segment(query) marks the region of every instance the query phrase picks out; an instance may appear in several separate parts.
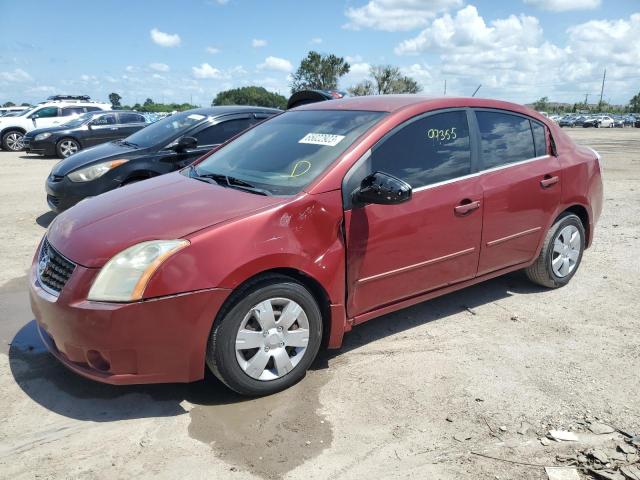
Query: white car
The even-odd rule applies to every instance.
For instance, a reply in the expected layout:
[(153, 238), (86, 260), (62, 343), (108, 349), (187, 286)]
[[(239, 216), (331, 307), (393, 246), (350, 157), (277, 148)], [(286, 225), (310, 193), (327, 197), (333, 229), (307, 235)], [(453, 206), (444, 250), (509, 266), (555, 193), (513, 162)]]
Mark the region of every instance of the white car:
[(0, 117), (0, 145), (4, 150), (19, 151), (23, 149), (22, 139), (24, 134), (34, 129), (52, 127), (66, 122), (78, 116), (87, 112), (103, 110), (111, 110), (111, 104), (94, 102), (87, 96), (52, 96), (46, 101), (15, 116), (7, 117)]
[(22, 112), (32, 107), (17, 106), (13, 106), (11, 107), (0, 107), (0, 117), (1, 117), (9, 113), (15, 113)]
[(602, 128), (613, 128), (615, 124), (615, 122), (613, 118), (605, 115), (606, 116), (602, 116), (598, 117), (599, 123), (599, 127)]

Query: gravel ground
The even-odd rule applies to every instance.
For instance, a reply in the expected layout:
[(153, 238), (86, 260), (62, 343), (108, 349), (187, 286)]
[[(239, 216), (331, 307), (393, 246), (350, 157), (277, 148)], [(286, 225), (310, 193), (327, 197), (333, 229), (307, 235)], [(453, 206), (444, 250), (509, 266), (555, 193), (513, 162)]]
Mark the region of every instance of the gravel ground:
[[(541, 465), (557, 465), (556, 454), (570, 454), (585, 448), (610, 446), (620, 439), (618, 434), (592, 435), (585, 430), (584, 417), (596, 417), (623, 430), (640, 432), (640, 297), (640, 129), (571, 129), (568, 133), (579, 142), (596, 148), (604, 156), (605, 210), (596, 231), (594, 246), (586, 252), (579, 272), (567, 287), (549, 292), (531, 285), (519, 272), (368, 322), (347, 335), (343, 349), (322, 354), (304, 381), (288, 391), (264, 399), (244, 400), (230, 393), (214, 379), (189, 385), (113, 387), (87, 381), (68, 372), (45, 353), (36, 337), (27, 299), (25, 275), (35, 248), (52, 216), (47, 213), (42, 184), (55, 161), (0, 151), (0, 219), (0, 405), (0, 478), (125, 478), (154, 475), (160, 478), (214, 478), (359, 479), (363, 478), (496, 479), (547, 479), (543, 467), (510, 463), (505, 460)], [(579, 442), (542, 444), (539, 439), (550, 429), (567, 429), (579, 432)], [(473, 452), (503, 459), (489, 459)]]

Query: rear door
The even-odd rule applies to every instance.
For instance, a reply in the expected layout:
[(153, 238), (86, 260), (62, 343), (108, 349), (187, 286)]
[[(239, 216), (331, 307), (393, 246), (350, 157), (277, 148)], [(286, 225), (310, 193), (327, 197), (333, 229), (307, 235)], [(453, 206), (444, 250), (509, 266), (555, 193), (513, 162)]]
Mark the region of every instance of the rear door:
[(104, 114), (95, 115), (89, 123), (89, 130), (86, 137), (83, 141), (83, 145), (85, 148), (117, 139), (117, 120), (116, 113), (106, 113)]
[(475, 111), (480, 137), (480, 167), (483, 172), (480, 176), (484, 199), (482, 242), (478, 271), (480, 275), (525, 262), (532, 259), (561, 198), (561, 169), (558, 159), (551, 150), (549, 133), (543, 124), (526, 116), (499, 110), (478, 109)]
[(140, 114), (125, 112), (120, 112), (117, 114), (118, 118), (116, 125), (117, 129), (115, 133), (115, 138), (124, 138), (134, 133), (147, 125), (145, 117)]
[[(345, 233), (347, 248), (348, 316), (354, 317), (375, 309), (431, 290), (474, 277), (477, 269), (482, 225), (482, 193), (477, 176), (473, 175), (471, 140), (467, 110), (451, 110), (429, 114), (409, 121), (397, 128), (380, 141), (347, 175), (343, 188), (345, 207)], [(377, 205), (353, 206), (349, 197), (365, 176), (377, 170), (402, 178), (413, 187), (412, 200), (398, 205)]]

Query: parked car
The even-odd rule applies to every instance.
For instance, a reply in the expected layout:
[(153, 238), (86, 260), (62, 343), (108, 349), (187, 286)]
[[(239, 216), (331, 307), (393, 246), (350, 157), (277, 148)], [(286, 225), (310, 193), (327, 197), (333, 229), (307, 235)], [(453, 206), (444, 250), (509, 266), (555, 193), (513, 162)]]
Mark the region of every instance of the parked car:
[(574, 127), (577, 117), (573, 115), (567, 115), (563, 117), (558, 121), (558, 125), (561, 127)]
[(110, 112), (91, 112), (83, 114), (59, 126), (34, 130), (24, 135), (22, 142), (25, 150), (30, 153), (46, 155), (56, 155), (60, 158), (65, 158), (83, 149), (103, 143), (126, 137), (148, 125), (146, 118), (140, 113), (129, 111), (114, 111)]
[(640, 117), (635, 117), (635, 120), (634, 125), (636, 128), (640, 128)]
[(198, 157), (252, 125), (280, 112), (280, 110), (260, 107), (226, 106), (195, 109), (172, 115), (150, 125), (123, 139), (109, 142), (78, 152), (55, 165), (46, 182), (47, 204), (55, 213), (69, 208), (85, 198), (95, 196), (116, 188), (183, 168)]
[(587, 119), (583, 122), (582, 126), (585, 128), (593, 127), (596, 128), (614, 128), (614, 120), (609, 116), (600, 115), (602, 116), (594, 116)]
[(0, 133), (1, 147), (6, 150), (19, 151), (23, 149), (22, 141), (24, 134), (34, 129), (51, 127), (58, 125), (87, 112), (111, 110), (111, 104), (92, 102), (88, 96), (52, 96), (46, 101), (13, 117), (0, 117)]
[(613, 125), (615, 128), (624, 128), (625, 124), (625, 119), (624, 117), (620, 115), (615, 115), (617, 116), (612, 116), (613, 122), (614, 122)]
[(300, 106), (312, 103), (343, 98), (348, 95), (346, 92), (337, 90), (302, 90), (292, 94), (287, 103), (287, 109), (291, 109)]
[(28, 109), (32, 107), (20, 106), (14, 106), (12, 107), (0, 107), (0, 117), (6, 116), (6, 115), (10, 114), (14, 114), (26, 111)]
[(591, 245), (603, 202), (599, 154), (574, 143), (559, 127), (534, 111), (515, 104), (490, 100), (388, 95), (342, 99), (311, 104), (285, 112), (254, 127), (184, 169), (86, 200), (58, 216), (51, 224), (36, 253), (30, 275), (31, 304), (41, 336), (52, 353), (70, 369), (86, 377), (113, 384), (196, 381), (203, 378), (207, 365), (229, 388), (246, 395), (267, 395), (288, 387), (302, 379), (324, 341), (329, 348), (339, 348), (346, 331), (373, 318), (521, 268), (534, 283), (553, 289), (567, 284), (577, 272), (585, 249)]

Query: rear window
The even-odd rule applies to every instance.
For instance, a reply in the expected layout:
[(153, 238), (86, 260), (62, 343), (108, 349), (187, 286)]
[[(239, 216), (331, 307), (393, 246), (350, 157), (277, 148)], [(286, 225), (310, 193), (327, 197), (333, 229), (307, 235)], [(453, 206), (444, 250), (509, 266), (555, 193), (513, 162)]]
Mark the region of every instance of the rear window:
[(145, 119), (142, 115), (131, 113), (119, 113), (119, 123), (121, 124), (136, 123), (145, 123)]
[(533, 135), (529, 119), (521, 116), (491, 111), (476, 111), (481, 139), (481, 154), (484, 168), (488, 169), (533, 158), (536, 156)]
[(547, 154), (547, 145), (545, 131), (545, 127), (541, 124), (535, 121), (531, 121), (531, 125), (533, 134), (535, 151), (535, 156), (542, 156)]

